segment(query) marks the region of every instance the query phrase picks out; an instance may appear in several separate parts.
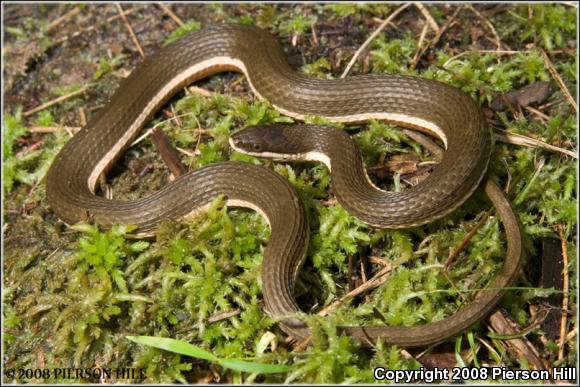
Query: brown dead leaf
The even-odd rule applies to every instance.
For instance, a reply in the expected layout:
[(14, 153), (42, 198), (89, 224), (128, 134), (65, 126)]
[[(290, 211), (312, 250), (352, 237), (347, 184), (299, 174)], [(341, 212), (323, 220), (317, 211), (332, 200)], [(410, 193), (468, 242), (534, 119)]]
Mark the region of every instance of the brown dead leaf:
[(417, 165), (420, 161), (418, 156), (414, 154), (400, 154), (393, 156), (387, 161), (385, 165), (389, 171), (398, 173), (403, 174), (408, 174), (416, 172), (418, 169)]
[(524, 107), (534, 104), (544, 103), (551, 94), (551, 84), (547, 81), (539, 81), (531, 84), (520, 89), (513, 90), (506, 93), (499, 93), (495, 95), (493, 100), (490, 105), (491, 108), (496, 111), (502, 111), (508, 108), (508, 103), (515, 107), (519, 106)]

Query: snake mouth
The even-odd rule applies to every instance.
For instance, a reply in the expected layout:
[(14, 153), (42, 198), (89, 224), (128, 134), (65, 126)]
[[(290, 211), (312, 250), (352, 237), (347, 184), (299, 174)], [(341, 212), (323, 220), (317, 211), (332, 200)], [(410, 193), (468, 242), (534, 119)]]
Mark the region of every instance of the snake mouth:
[(233, 151), (252, 156), (261, 157), (268, 157), (263, 155), (266, 152), (254, 152), (250, 151), (243, 146), (244, 142), (243, 140), (237, 137), (235, 137), (235, 133), (234, 135), (230, 136), (229, 141), (228, 139), (229, 144)]
[[(273, 160), (280, 161), (303, 160), (297, 155), (293, 154), (273, 153), (275, 152), (262, 151), (261, 148), (257, 148), (250, 146), (246, 143), (242, 139), (235, 136), (235, 134), (229, 138), (229, 142), (230, 146), (234, 151), (247, 155), (262, 158), (272, 159)], [(250, 150), (247, 148), (252, 148), (256, 150)]]

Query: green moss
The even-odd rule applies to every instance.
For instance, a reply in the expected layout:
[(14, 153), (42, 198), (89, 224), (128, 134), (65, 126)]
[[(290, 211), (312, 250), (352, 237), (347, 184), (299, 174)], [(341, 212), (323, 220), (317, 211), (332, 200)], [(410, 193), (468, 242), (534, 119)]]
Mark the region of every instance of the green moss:
[(37, 125), (42, 126), (50, 126), (54, 124), (54, 118), (50, 110), (44, 110), (40, 112), (39, 112), (37, 116), (36, 123)]
[[(24, 141), (28, 134), (23, 124), (20, 109), (14, 115), (4, 114), (3, 118), (2, 135), (3, 159), (3, 194), (11, 192), (15, 183), (20, 183), (32, 187), (38, 186), (44, 177), (54, 158), (58, 150), (67, 139), (66, 134), (62, 132), (58, 132), (55, 136), (49, 136), (45, 139), (43, 147), (22, 148), (18, 141)], [(51, 113), (46, 113), (40, 116), (40, 120), (47, 122), (52, 119)]]
[(300, 14), (296, 14), (289, 19), (284, 21), (280, 23), (280, 30), (285, 33), (289, 34), (293, 34), (300, 35), (309, 30), (314, 23), (316, 22), (317, 18), (313, 15), (307, 16)]
[[(167, 336), (190, 342), (220, 358), (249, 358), (268, 364), (292, 364), (296, 367), (289, 374), (260, 376), (215, 367), (222, 381), (282, 383), (374, 383), (372, 368), (417, 369), (420, 364), (395, 347), (380, 342), (370, 351), (337, 334), (337, 325), (377, 324), (406, 325), (436, 321), (452, 314), (498, 271), (506, 252), (501, 223), (493, 213), (485, 220), (445, 276), (442, 265), (491, 206), (482, 193), (477, 193), (455, 212), (427, 226), (401, 230), (376, 230), (357, 221), (332, 200), (332, 180), (326, 167), (312, 163), (275, 163), (231, 152), (227, 141), (231, 133), (249, 125), (294, 121), (253, 96), (239, 95), (239, 78), (214, 76), (201, 86), (214, 90), (235, 90), (236, 96), (214, 94), (209, 98), (188, 92), (174, 104), (175, 118), (152, 122), (166, 132), (176, 145), (196, 155), (184, 161), (194, 169), (220, 160), (239, 160), (264, 165), (290, 180), (308, 209), (312, 237), (307, 259), (297, 287), (297, 295), (315, 305), (313, 313), (347, 293), (348, 259), (373, 256), (393, 266), (389, 279), (366, 298), (358, 297), (342, 304), (327, 317), (302, 314), (313, 331), (312, 345), (303, 353), (292, 352), (277, 324), (264, 312), (260, 281), (262, 253), (269, 236), (268, 224), (256, 212), (226, 209), (223, 198), (216, 199), (209, 210), (185, 225), (168, 221), (159, 226), (155, 240), (137, 242), (129, 237), (130, 227), (101, 231), (90, 225), (74, 232), (55, 222), (40, 185), (48, 164), (69, 136), (64, 132), (42, 136), (43, 148), (27, 150), (38, 138), (26, 131), (27, 125), (54, 125), (82, 99), (43, 111), (25, 122), (18, 111), (3, 117), (3, 185), (9, 222), (5, 241), (7, 290), (3, 291), (6, 363), (15, 368), (62, 367), (63, 362), (73, 365), (144, 368), (147, 383), (197, 382), (195, 372), (214, 366), (129, 342), (127, 335)], [(509, 56), (475, 53), (457, 55), (469, 48), (444, 45), (454, 30), (443, 36), (430, 67), (410, 70), (419, 43), (403, 24), (382, 34), (370, 45), (369, 68), (374, 72), (418, 75), (461, 87), (485, 105), (496, 91), (504, 91), (551, 78), (537, 49), (519, 47), (530, 43), (547, 50), (565, 47), (573, 35), (569, 11), (564, 5), (516, 6), (490, 19), (506, 43), (522, 52)], [(489, 169), (504, 186), (510, 175), (509, 197), (520, 220), (526, 258), (538, 256), (543, 237), (564, 235), (569, 257), (576, 256), (577, 200), (575, 161), (552, 152), (496, 143)], [(233, 21), (266, 26), (277, 35), (306, 34), (315, 22), (321, 51), (341, 41), (325, 33), (326, 23), (339, 27), (343, 17), (356, 22), (363, 34), (348, 50), (352, 53), (371, 31), (370, 17), (384, 18), (395, 8), (391, 5), (333, 4), (319, 6), (251, 5), (236, 8), (221, 4), (202, 8), (209, 13), (208, 23)], [(576, 143), (576, 118), (565, 101), (543, 111), (550, 117), (540, 124), (529, 117), (517, 121), (503, 112), (493, 124), (567, 148)], [(432, 161), (430, 154), (392, 125), (373, 122), (353, 136), (363, 151), (367, 166), (373, 166), (384, 156), (403, 153), (416, 154), (421, 161)], [(528, 367), (523, 359), (513, 359), (499, 339), (489, 339), (482, 323), (471, 330), (462, 342), (472, 349), (479, 364), (501, 362), (515, 368)], [(527, 304), (548, 293), (528, 287), (508, 293), (502, 304), (516, 321), (526, 326), (531, 320)], [(300, 70), (308, 76), (331, 79), (336, 58), (316, 50), (300, 52), (309, 63)], [(124, 198), (124, 189), (141, 196), (149, 187), (129, 169), (113, 180), (114, 193)], [(576, 56), (563, 54), (550, 58), (571, 91), (576, 82)], [(96, 90), (120, 67), (121, 58), (99, 62), (95, 74)], [(570, 258), (570, 304), (576, 305), (576, 262)], [(440, 25), (451, 15), (446, 7), (427, 6)], [(41, 99), (67, 94), (84, 86), (80, 83), (55, 90)], [(144, 159), (157, 161), (147, 140), (137, 150)], [(176, 39), (200, 25), (192, 21), (171, 36)], [(573, 363), (577, 348), (569, 344), (563, 364)], [(26, 34), (18, 39), (32, 38), (33, 25), (19, 26)], [(380, 183), (392, 190), (396, 178), (390, 175)], [(157, 170), (152, 187), (165, 182), (163, 174)], [(367, 266), (367, 278), (378, 272), (382, 265)], [(307, 123), (329, 123), (320, 117), (306, 117)], [(492, 346), (473, 347), (480, 338), (488, 341)], [(563, 97), (557, 90), (550, 101)]]
[(518, 37), (524, 43), (530, 40), (537, 44), (541, 44), (547, 50), (565, 47), (569, 39), (573, 39), (577, 26), (577, 22), (575, 12), (570, 8), (564, 5), (558, 4), (545, 4), (543, 5), (535, 4), (533, 5), (523, 5), (517, 6), (515, 10), (507, 12), (512, 15), (511, 22), (520, 28)]
[(178, 28), (169, 35), (164, 42), (164, 46), (178, 40), (188, 34), (196, 31), (201, 28), (201, 23), (194, 20), (192, 20), (187, 22)]
[(418, 49), (417, 42), (409, 33), (404, 39), (391, 39), (381, 35), (371, 43), (371, 49), (370, 53), (373, 66), (373, 72), (382, 73), (407, 74), (414, 74), (414, 72), (409, 70), (414, 56)]
[(331, 71), (331, 64), (327, 58), (323, 57), (310, 64), (306, 64), (302, 67), (302, 71), (306, 76), (318, 78), (329, 79), (333, 78), (329, 72)]
[(7, 114), (3, 114), (2, 131), (3, 179), (3, 202), (4, 200), (4, 193), (7, 193), (11, 191), (18, 172), (18, 161), (14, 156), (14, 151), (17, 140), (26, 135), (27, 132), (22, 123), (21, 111), (19, 108), (14, 115)]
[(121, 54), (109, 59), (110, 58), (102, 57), (99, 61), (97, 69), (92, 77), (93, 81), (97, 81), (102, 77), (107, 74), (112, 73), (121, 66), (123, 62), (126, 58), (126, 55)]

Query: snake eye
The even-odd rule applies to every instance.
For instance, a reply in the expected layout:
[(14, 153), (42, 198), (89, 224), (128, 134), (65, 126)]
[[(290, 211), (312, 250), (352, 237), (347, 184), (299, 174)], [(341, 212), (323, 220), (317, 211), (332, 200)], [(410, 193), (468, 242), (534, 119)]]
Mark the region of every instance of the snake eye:
[(260, 152), (262, 151), (262, 147), (259, 143), (256, 143), (252, 144), (252, 150), (255, 152)]

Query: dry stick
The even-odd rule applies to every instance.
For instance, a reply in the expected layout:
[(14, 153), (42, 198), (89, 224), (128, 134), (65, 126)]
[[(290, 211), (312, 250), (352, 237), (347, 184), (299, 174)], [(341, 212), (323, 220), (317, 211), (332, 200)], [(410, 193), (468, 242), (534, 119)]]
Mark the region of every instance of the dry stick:
[[(520, 354), (532, 364), (534, 365), (537, 370), (543, 370), (547, 368), (542, 361), (537, 350), (527, 338), (523, 337), (509, 340), (501, 341), (513, 350)], [(501, 332), (505, 334), (511, 335), (519, 333), (513, 328), (513, 321), (505, 317), (499, 309), (489, 317), (489, 322), (492, 328), (497, 332)]]
[(450, 18), (447, 19), (434, 38), (426, 45), (422, 48), (417, 56), (417, 61), (419, 61), (428, 48), (437, 44), (443, 34), (451, 25), (454, 21), (460, 11), (461, 11), (465, 5), (464, 6), (458, 7), (456, 9)]
[(124, 12), (122, 7), (121, 7), (120, 3), (115, 3), (116, 6), (127, 28), (134, 43), (137, 48), (139, 53), (142, 58), (146, 58), (143, 50), (133, 29), (129, 22), (127, 17)]
[(414, 3), (414, 4), (424, 16), (428, 23), (431, 28), (437, 34), (438, 34), (440, 29), (438, 25), (431, 15), (427, 8), (421, 3), (416, 2), (418, 3)]
[(79, 119), (81, 126), (86, 126), (87, 122), (86, 114), (85, 112), (85, 108), (83, 107), (79, 107), (78, 110), (79, 115)]
[(531, 113), (537, 116), (541, 120), (543, 124), (547, 124), (548, 121), (549, 123), (550, 117), (538, 110), (529, 106), (526, 106), (525, 109)]
[[(75, 38), (81, 35), (81, 34), (95, 30), (97, 26), (93, 25), (86, 28), (76, 32), (68, 36), (65, 36), (56, 41), (53, 45), (54, 46), (55, 46), (64, 42), (70, 39)], [(122, 17), (121, 15), (116, 15), (114, 16), (110, 17), (105, 21), (108, 23)], [(125, 16), (129, 15), (134, 12), (140, 9), (141, 8), (133, 8), (123, 13)]]
[(210, 97), (214, 95), (214, 92), (208, 90), (195, 86), (191, 86), (187, 88), (190, 91), (201, 95), (206, 97)]
[(207, 322), (210, 323), (214, 323), (240, 314), (241, 313), (241, 309), (239, 308), (235, 308), (235, 309), (225, 312), (214, 315), (208, 318)]
[(312, 39), (312, 43), (314, 47), (318, 47), (319, 43), (316, 31), (315, 24), (314, 22), (311, 26)]
[(567, 99), (564, 98), (560, 98), (546, 103), (537, 107), (537, 109), (541, 111), (558, 104), (559, 104)]
[(400, 13), (405, 9), (413, 3), (406, 3), (393, 12), (371, 35), (359, 48), (354, 55), (348, 64), (340, 78), (345, 78), (356, 61), (361, 54), (375, 37)]
[(177, 151), (173, 147), (167, 136), (160, 130), (155, 127), (152, 131), (151, 138), (153, 142), (159, 151), (165, 163), (168, 167), (173, 176), (176, 178), (182, 175), (187, 172), (187, 168), (182, 162)]
[(444, 265), (446, 271), (449, 268), (461, 251), (465, 250), (464, 249), (479, 229), (484, 225), (494, 208), (493, 207), (484, 212), (482, 218), (478, 222), (468, 233), (464, 238), (457, 248), (450, 253)]
[(348, 254), (348, 267), (347, 280), (349, 292), (355, 288), (354, 275), (354, 270), (353, 265), (354, 267), (354, 261), (353, 263), (354, 258), (352, 254)]
[(481, 19), (487, 26), (494, 36), (496, 47), (497, 45), (497, 50), (501, 50), (501, 40), (496, 30), (491, 22), (486, 18), (470, 4), (467, 4), (466, 7), (474, 13), (475, 13), (477, 17)]
[(493, 133), (493, 137), (497, 140), (507, 143), (529, 147), (534, 148), (539, 148), (546, 149), (554, 151), (559, 152), (572, 157), (578, 160), (578, 153), (570, 150), (554, 146), (539, 140), (534, 139), (526, 136), (514, 133), (510, 133), (504, 130), (494, 128)]
[(559, 235), (561, 240), (562, 255), (563, 261), (563, 287), (562, 312), (562, 316), (560, 324), (560, 339), (558, 344), (559, 348), (558, 355), (558, 360), (562, 360), (564, 357), (564, 346), (566, 342), (567, 330), (568, 299), (569, 283), (568, 260), (567, 250), (566, 239), (564, 238), (563, 227), (560, 225), (558, 228)]
[(392, 270), (392, 266), (388, 265), (383, 268), (368, 281), (344, 295), (336, 301), (319, 311), (317, 315), (325, 316), (339, 305), (345, 301), (354, 297), (364, 292), (375, 288), (383, 283), (388, 279), (389, 275), (388, 275)]
[(29, 132), (36, 133), (53, 133), (63, 129), (70, 133), (74, 133), (78, 132), (81, 128), (81, 127), (56, 126), (55, 126), (34, 126), (27, 128), (28, 133)]
[(426, 34), (429, 28), (429, 24), (427, 22), (424, 26), (420, 36), (418, 44), (418, 48), (413, 58), (411, 65), (411, 69), (415, 68), (418, 62), (420, 57), (419, 56), (421, 52)]
[(131, 147), (136, 145), (142, 141), (150, 135), (154, 129), (164, 124), (172, 121), (176, 121), (180, 118), (186, 116), (194, 115), (193, 111), (192, 113), (186, 113), (169, 118), (166, 120), (159, 122), (152, 127), (154, 128), (150, 128), (146, 130), (143, 134), (131, 143)]
[(368, 259), (370, 263), (376, 264), (380, 265), (384, 267), (389, 265), (390, 264), (386, 261), (378, 257), (374, 256), (370, 256)]
[(540, 52), (545, 63), (549, 71), (557, 83), (561, 90), (572, 106), (577, 114), (578, 110), (577, 104), (576, 102), (568, 90), (557, 71), (549, 58), (547, 54), (544, 50), (540, 48)]
[(48, 25), (46, 33), (52, 30), (66, 20), (74, 16), (80, 12), (82, 8), (76, 7), (64, 15), (56, 19)]
[(573, 8), (578, 8), (578, 4), (575, 2), (562, 2), (562, 4)]
[(159, 7), (179, 26), (181, 26), (185, 23), (176, 15), (174, 14), (170, 8), (170, 6), (166, 4), (160, 2), (159, 4), (158, 2)]
[(52, 100), (32, 109), (22, 113), (24, 117), (29, 116), (37, 112), (45, 109), (54, 105), (81, 94), (85, 92), (90, 86), (85, 86), (80, 89)]

